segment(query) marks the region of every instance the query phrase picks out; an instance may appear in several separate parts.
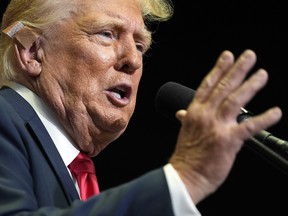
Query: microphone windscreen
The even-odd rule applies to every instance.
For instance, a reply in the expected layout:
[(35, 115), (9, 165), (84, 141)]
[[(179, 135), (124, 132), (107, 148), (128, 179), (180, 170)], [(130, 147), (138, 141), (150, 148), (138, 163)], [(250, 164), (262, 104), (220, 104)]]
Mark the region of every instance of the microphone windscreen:
[(174, 82), (168, 82), (166, 83), (160, 87), (156, 95), (155, 105), (157, 112), (161, 113), (164, 117), (169, 118), (167, 119), (175, 120), (175, 114), (178, 110), (182, 109), (186, 109), (192, 100), (194, 96), (195, 92), (196, 91), (192, 89), (178, 83)]

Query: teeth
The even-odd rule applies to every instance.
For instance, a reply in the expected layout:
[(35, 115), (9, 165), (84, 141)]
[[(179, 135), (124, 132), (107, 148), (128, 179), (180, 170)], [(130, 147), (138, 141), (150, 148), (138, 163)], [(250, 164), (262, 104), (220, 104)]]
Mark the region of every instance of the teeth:
[(121, 99), (121, 95), (119, 93), (115, 92), (113, 92), (114, 96), (119, 99)]

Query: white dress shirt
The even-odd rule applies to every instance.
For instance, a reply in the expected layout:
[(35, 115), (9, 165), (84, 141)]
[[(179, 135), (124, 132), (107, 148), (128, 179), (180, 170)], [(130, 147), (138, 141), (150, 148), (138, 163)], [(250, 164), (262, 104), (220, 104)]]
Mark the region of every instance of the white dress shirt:
[[(65, 131), (56, 118), (53, 113), (44, 102), (43, 100), (30, 90), (24, 86), (14, 82), (11, 82), (8, 86), (12, 88), (22, 96), (33, 108), (36, 112), (43, 123), (48, 132), (56, 146), (66, 166), (68, 171), (72, 177), (68, 166), (78, 154), (79, 151), (73, 141)], [(164, 170), (168, 185), (171, 196), (172, 204), (175, 216), (201, 216), (201, 213), (197, 209), (195, 205), (190, 197), (188, 192), (183, 182), (177, 172), (170, 163), (164, 166)], [(74, 181), (75, 185), (79, 194), (79, 189), (75, 180)]]

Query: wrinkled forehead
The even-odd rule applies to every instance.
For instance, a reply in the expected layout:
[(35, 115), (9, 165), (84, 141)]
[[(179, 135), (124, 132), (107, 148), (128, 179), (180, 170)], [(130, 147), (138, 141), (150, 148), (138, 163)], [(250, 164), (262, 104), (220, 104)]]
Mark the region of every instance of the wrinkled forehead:
[(62, 18), (84, 20), (89, 18), (89, 20), (102, 18), (106, 16), (107, 17), (113, 17), (124, 22), (131, 23), (136, 22), (140, 25), (145, 26), (143, 17), (142, 8), (140, 2), (144, 2), (144, 0), (80, 0), (73, 0), (73, 3), (67, 3), (71, 5), (65, 13), (67, 15)]
[(11, 0), (9, 9), (7, 11), (6, 18), (7, 24), (4, 19), (2, 23), (5, 26), (9, 25), (16, 21), (22, 20), (33, 23), (46, 23), (46, 24), (65, 18), (70, 17), (74, 13), (82, 11), (83, 15), (93, 5), (100, 8), (104, 3), (107, 5), (116, 5), (115, 8), (124, 5), (137, 7), (142, 16), (145, 12), (144, 11), (151, 6), (150, 0), (54, 0), (50, 1), (44, 0), (22, 0), (24, 1)]

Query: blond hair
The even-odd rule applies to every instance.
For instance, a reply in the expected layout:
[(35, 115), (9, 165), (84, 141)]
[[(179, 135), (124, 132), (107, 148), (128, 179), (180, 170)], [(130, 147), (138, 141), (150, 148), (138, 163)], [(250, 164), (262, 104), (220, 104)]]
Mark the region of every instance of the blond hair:
[[(6, 28), (18, 21), (22, 23), (26, 26), (32, 27), (42, 31), (48, 28), (56, 22), (71, 16), (71, 12), (77, 9), (81, 0), (71, 0), (67, 1), (61, 0), (11, 0), (3, 16), (1, 28), (1, 33)], [(156, 22), (167, 21), (173, 14), (173, 3), (169, 0), (136, 0), (140, 6), (142, 12), (142, 16), (146, 25)], [(14, 56), (13, 49), (13, 39), (2, 33), (0, 37), (0, 85), (10, 80), (13, 80), (15, 75)]]

